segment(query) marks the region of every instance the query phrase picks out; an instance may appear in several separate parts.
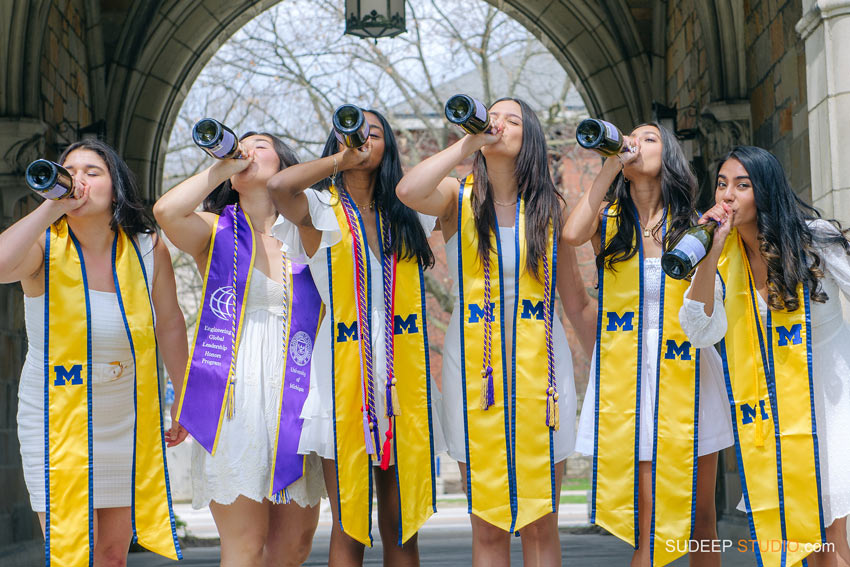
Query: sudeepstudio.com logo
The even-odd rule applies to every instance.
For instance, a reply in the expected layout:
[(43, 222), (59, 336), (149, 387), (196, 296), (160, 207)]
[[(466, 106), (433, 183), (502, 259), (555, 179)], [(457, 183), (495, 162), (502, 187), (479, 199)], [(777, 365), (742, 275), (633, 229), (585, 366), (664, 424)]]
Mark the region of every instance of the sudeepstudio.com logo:
[(774, 539), (766, 540), (740, 539), (736, 540), (726, 539), (717, 540), (666, 540), (665, 545), (668, 552), (690, 553), (699, 552), (709, 552), (720, 553), (725, 552), (733, 548), (742, 553), (754, 552), (758, 549), (764, 552), (779, 552), (783, 550), (794, 553), (801, 551), (806, 553), (825, 552), (834, 552), (834, 543), (826, 542), (805, 542), (787, 541)]

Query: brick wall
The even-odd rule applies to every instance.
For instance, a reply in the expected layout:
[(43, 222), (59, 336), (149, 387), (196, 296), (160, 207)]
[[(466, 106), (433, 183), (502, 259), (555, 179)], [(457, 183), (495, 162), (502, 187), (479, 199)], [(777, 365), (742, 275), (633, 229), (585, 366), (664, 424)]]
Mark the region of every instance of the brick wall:
[(702, 28), (697, 17), (693, 0), (675, 0), (667, 3), (667, 45), (665, 65), (665, 80), (668, 105), (678, 108), (677, 129), (692, 129), (697, 127), (698, 111), (710, 101), (710, 80), (707, 61), (707, 55), (702, 36)]
[(786, 170), (794, 190), (806, 200), (811, 199), (806, 76), (806, 62), (803, 42), (798, 38), (794, 28), (802, 15), (802, 3), (797, 0), (743, 0), (746, 17), (745, 40), (747, 59), (747, 83), (752, 112), (753, 143), (771, 151), (779, 158)]

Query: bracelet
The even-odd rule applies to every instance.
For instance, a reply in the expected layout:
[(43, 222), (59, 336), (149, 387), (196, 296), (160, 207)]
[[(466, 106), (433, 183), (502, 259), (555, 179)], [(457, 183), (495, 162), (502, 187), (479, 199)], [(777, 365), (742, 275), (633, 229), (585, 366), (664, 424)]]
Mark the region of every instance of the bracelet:
[(334, 165), (333, 170), (333, 172), (331, 176), (331, 180), (334, 185), (336, 184), (336, 178), (338, 171), (338, 164), (337, 159), (335, 155), (332, 156)]

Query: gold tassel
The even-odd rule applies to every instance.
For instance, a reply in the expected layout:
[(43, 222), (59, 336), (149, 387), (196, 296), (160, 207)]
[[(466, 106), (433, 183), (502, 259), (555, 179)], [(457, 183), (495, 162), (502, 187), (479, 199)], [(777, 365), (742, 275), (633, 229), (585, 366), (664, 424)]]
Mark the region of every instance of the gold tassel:
[(488, 377), (486, 371), (482, 370), (482, 380), (480, 400), (480, 408), (483, 410), (487, 410), (489, 406), (488, 405), (489, 391), (488, 393), (489, 382)]
[[(559, 404), (556, 398), (553, 401), (554, 410), (553, 415), (554, 413), (554, 430), (558, 432), (560, 424), (559, 408)], [(554, 395), (557, 396), (557, 394)]]
[(552, 406), (552, 397), (547, 391), (546, 402), (546, 411), (547, 421), (546, 425), (550, 428), (554, 426), (554, 409)]
[(233, 418), (235, 410), (235, 385), (234, 381), (229, 381), (226, 396), (226, 408), (225, 408), (227, 419), (230, 420)]
[(401, 415), (401, 408), (399, 402), (397, 391), (396, 382), (398, 381), (393, 377), (391, 385), (391, 398), (394, 417)]

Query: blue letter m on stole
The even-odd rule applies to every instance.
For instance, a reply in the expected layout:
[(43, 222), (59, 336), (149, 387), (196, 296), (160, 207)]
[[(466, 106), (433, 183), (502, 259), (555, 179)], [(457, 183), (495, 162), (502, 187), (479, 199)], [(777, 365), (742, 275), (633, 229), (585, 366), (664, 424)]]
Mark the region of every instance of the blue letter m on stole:
[(72, 366), (70, 370), (61, 365), (54, 366), (55, 376), (54, 386), (65, 386), (69, 380), (71, 385), (83, 385), (83, 380), (81, 375), (82, 365), (77, 363), (76, 365)]
[(544, 309), (542, 300), (535, 303), (527, 299), (522, 299), (522, 305), (523, 309), (521, 315), (520, 315), (522, 319), (531, 319), (532, 317), (538, 320), (544, 320)]
[(615, 312), (607, 312), (608, 322), (606, 329), (606, 331), (615, 331), (619, 330), (628, 331), (633, 331), (633, 325), (634, 311), (630, 312), (625, 312), (623, 316), (621, 316)]
[(359, 341), (357, 321), (354, 321), (349, 327), (343, 322), (337, 323), (338, 333), (336, 342), (347, 342), (348, 340)]
[(404, 318), (400, 315), (394, 315), (394, 335), (411, 334), (417, 334), (419, 331), (417, 324), (417, 314), (413, 313)]
[(801, 335), (801, 324), (797, 323), (792, 326), (790, 330), (783, 326), (778, 326), (776, 329), (779, 337), (778, 340), (778, 346), (787, 346), (790, 340), (793, 345), (801, 344), (802, 340)]
[(677, 358), (681, 360), (688, 361), (692, 359), (690, 351), (691, 343), (685, 340), (681, 345), (677, 344), (675, 340), (669, 339), (666, 341), (667, 349), (664, 358), (671, 360)]
[[(742, 425), (752, 424), (755, 419), (756, 415), (756, 408), (746, 403), (740, 404), (741, 414), (741, 421)], [(765, 409), (765, 400), (760, 400), (759, 405), (762, 420), (769, 420), (770, 418)]]
[[(470, 313), (468, 323), (476, 323), (480, 321), (478, 320), (483, 320), (486, 314), (484, 308), (477, 304), (469, 304)], [(490, 308), (490, 322), (493, 322), (495, 319), (494, 310), (495, 312), (495, 303), (491, 301)]]

